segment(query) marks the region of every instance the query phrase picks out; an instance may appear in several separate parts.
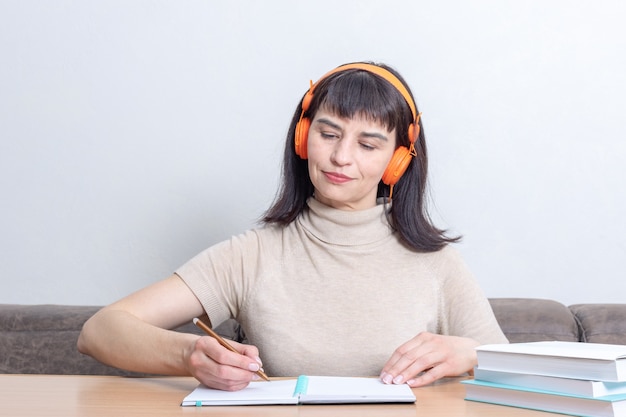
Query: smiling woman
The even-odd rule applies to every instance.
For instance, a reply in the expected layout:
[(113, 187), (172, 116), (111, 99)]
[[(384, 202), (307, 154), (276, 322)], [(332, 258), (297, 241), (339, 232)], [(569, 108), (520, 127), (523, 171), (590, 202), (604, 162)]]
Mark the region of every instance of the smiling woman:
[[(294, 376), (302, 374), (353, 376), (379, 376), (382, 382), (422, 386), (442, 377), (467, 373), (476, 365), (475, 347), (479, 344), (507, 342), (484, 295), (457, 252), (448, 244), (456, 241), (430, 222), (423, 199), (427, 172), (426, 146), (419, 113), (409, 89), (398, 73), (383, 64), (355, 63), (335, 68), (308, 90), (294, 113), (285, 145), (282, 183), (275, 201), (265, 214), (264, 225), (210, 247), (180, 267), (172, 277), (141, 290), (101, 310), (86, 323), (79, 339), (79, 349), (109, 364), (135, 371), (172, 374), (189, 373), (209, 387), (235, 391), (248, 385), (262, 367), (269, 376)], [(207, 315), (213, 327), (231, 318), (237, 319), (251, 344), (232, 343), (236, 351), (227, 350), (212, 338), (166, 331), (199, 315)]]
[(395, 150), (396, 136), (395, 129), (391, 131), (376, 121), (358, 115), (351, 119), (338, 117), (321, 108), (317, 113), (312, 122), (308, 137), (308, 165), (309, 175), (315, 189), (314, 195), (317, 200), (331, 207), (346, 210), (359, 210), (375, 207), (379, 182)]

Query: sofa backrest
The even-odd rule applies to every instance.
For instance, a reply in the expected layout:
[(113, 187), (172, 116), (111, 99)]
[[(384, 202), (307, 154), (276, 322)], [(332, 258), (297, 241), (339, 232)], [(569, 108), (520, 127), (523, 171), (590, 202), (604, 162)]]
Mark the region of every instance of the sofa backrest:
[[(103, 364), (77, 351), (76, 342), (85, 321), (100, 309), (96, 306), (28, 305), (0, 305), (0, 373), (79, 374), (140, 376), (140, 374), (120, 370)], [(577, 304), (569, 307), (552, 300), (524, 298), (491, 298), (490, 302), (499, 324), (511, 343), (546, 340), (557, 340), (621, 344), (626, 345), (626, 304)], [(215, 330), (223, 336), (235, 340), (246, 341), (244, 332), (236, 321), (230, 320), (219, 325)], [(203, 334), (195, 326), (189, 324), (175, 330)]]
[[(20, 305), (0, 304), (0, 373), (47, 374), (78, 374), (99, 375), (144, 376), (145, 374), (130, 372), (111, 367), (78, 352), (76, 345), (79, 334), (85, 321), (98, 311), (102, 307), (94, 306), (35, 305)], [(233, 339), (239, 337), (240, 325), (229, 321), (215, 330), (224, 337)], [(201, 330), (190, 323), (175, 329), (180, 332), (203, 334)]]
[(82, 374), (129, 375), (129, 373), (118, 369), (107, 366), (85, 355), (78, 353), (76, 346), (77, 338), (83, 323), (97, 311), (100, 307), (76, 306), (41, 305), (34, 306), (20, 305), (0, 305), (0, 351), (2, 355), (0, 362), (0, 373), (55, 374)]

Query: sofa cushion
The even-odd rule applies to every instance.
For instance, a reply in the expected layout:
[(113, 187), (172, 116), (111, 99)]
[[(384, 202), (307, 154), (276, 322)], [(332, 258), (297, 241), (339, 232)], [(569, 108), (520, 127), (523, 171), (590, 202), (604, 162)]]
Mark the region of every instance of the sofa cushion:
[(572, 312), (578, 320), (581, 331), (581, 341), (595, 343), (622, 344), (626, 345), (626, 304), (576, 304), (569, 307)]
[(568, 341), (579, 341), (579, 331), (577, 323), (571, 311), (565, 305), (552, 300), (528, 298), (491, 298), (489, 300), (497, 320), (510, 343), (551, 340)]

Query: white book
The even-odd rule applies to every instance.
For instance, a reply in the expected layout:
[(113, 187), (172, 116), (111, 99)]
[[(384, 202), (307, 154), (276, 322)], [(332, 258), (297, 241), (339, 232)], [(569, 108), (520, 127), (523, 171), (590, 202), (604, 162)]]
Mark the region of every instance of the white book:
[[(465, 380), (460, 382), (466, 386), (466, 400), (490, 403), (494, 404), (517, 407), (585, 417), (626, 417), (626, 394), (598, 397), (593, 398), (566, 394), (558, 394), (553, 392), (537, 390), (476, 380)], [(504, 411), (501, 415), (507, 415)]]
[(405, 384), (384, 384), (377, 378), (314, 376), (301, 376), (295, 379), (264, 381), (253, 381), (244, 389), (237, 391), (225, 391), (213, 389), (200, 385), (184, 398), (181, 405), (186, 406), (258, 405), (283, 404), (330, 404), (353, 403), (413, 403), (416, 399), (411, 388)]
[(578, 379), (615, 382), (621, 382), (626, 381), (626, 346), (577, 342), (548, 341), (538, 342), (485, 345), (476, 348), (479, 367), (485, 369)]
[(608, 382), (566, 378), (511, 372), (483, 369), (477, 366), (474, 371), (474, 379), (501, 384), (523, 387), (541, 390), (575, 395), (589, 397), (596, 397), (620, 394), (626, 394), (626, 382)]

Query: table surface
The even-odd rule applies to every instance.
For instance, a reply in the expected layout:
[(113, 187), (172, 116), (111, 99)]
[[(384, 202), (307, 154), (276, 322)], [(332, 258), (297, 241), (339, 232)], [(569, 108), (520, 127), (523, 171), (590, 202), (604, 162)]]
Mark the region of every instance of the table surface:
[(130, 378), (111, 376), (57, 375), (0, 375), (0, 416), (35, 416), (42, 417), (53, 416), (66, 417), (79, 416), (83, 417), (96, 416), (166, 416), (198, 414), (204, 413), (213, 416), (267, 416), (278, 417), (301, 416), (306, 417), (329, 416), (335, 417), (348, 416), (378, 417), (391, 416), (397, 417), (478, 416), (482, 417), (497, 416), (547, 416), (552, 414), (522, 409), (468, 401), (464, 400), (465, 390), (460, 381), (464, 378), (448, 378), (430, 386), (413, 389), (418, 401), (414, 404), (311, 405), (180, 407), (181, 400), (199, 384), (191, 377)]

